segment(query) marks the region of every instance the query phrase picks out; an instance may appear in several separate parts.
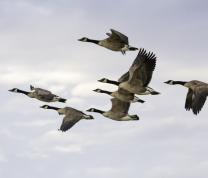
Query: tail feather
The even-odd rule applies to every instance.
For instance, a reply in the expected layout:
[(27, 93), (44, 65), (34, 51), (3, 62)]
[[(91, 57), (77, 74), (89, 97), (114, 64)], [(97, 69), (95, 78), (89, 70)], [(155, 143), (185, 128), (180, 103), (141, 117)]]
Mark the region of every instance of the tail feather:
[(65, 103), (67, 100), (68, 99), (60, 98), (59, 97), (58, 101), (61, 102)]
[(144, 103), (146, 101), (139, 99), (138, 98), (137, 102)]
[(152, 91), (151, 94), (152, 95), (156, 95), (160, 94), (160, 93), (156, 91)]
[(132, 51), (138, 50), (138, 48), (134, 47), (129, 47), (129, 50)]

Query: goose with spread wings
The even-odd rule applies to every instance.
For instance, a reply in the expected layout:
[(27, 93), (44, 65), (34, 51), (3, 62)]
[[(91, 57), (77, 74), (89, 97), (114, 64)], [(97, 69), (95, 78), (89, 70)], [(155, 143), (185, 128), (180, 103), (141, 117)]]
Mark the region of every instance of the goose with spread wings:
[(152, 75), (156, 65), (156, 58), (155, 54), (151, 52), (147, 52), (145, 49), (141, 48), (136, 58), (130, 68), (129, 71), (122, 75), (118, 81), (115, 81), (104, 78), (97, 80), (100, 82), (112, 84), (119, 86), (119, 87), (128, 91), (135, 94), (142, 95), (147, 95), (149, 94), (154, 95), (161, 94), (148, 86), (152, 78)]
[(95, 108), (91, 108), (86, 111), (91, 112), (96, 112), (101, 114), (105, 117), (109, 118), (113, 120), (120, 121), (126, 121), (135, 120), (139, 120), (139, 117), (136, 115), (129, 115), (128, 113), (130, 105), (130, 103), (129, 102), (125, 102), (120, 100), (116, 98), (112, 98), (111, 100), (112, 106), (110, 110), (108, 111), (103, 111)]
[(86, 114), (81, 111), (78, 110), (73, 108), (69, 107), (60, 108), (47, 105), (43, 105), (42, 107), (41, 105), (41, 108), (46, 109), (50, 109), (55, 110), (57, 111), (59, 115), (65, 115), (63, 119), (62, 123), (59, 130), (63, 132), (67, 131), (68, 130), (73, 127), (76, 123), (83, 119), (90, 120), (94, 119), (93, 116), (89, 115)]
[(206, 101), (206, 99), (208, 95), (208, 84), (197, 80), (193, 80), (188, 82), (181, 81), (177, 81), (169, 80), (164, 83), (171, 85), (181, 85), (188, 88), (188, 92), (186, 98), (185, 104), (185, 108), (187, 111), (192, 110), (195, 115), (196, 115), (200, 112), (204, 105)]
[(125, 54), (127, 50), (128, 51), (134, 51), (139, 49), (135, 47), (131, 47), (129, 44), (129, 41), (127, 36), (113, 29), (110, 29), (111, 33), (106, 33), (108, 36), (108, 38), (102, 40), (98, 40), (90, 39), (86, 37), (79, 39), (79, 41), (86, 42), (90, 42), (98, 45), (104, 47), (113, 51), (119, 51), (123, 54)]

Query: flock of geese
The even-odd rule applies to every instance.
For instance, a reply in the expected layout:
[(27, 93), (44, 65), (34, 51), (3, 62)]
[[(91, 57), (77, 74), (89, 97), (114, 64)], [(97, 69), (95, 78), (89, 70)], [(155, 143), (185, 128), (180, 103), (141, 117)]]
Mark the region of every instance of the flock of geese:
[[(91, 39), (84, 37), (78, 40), (84, 42), (89, 42), (106, 48), (113, 51), (120, 51), (124, 55), (128, 51), (132, 51), (139, 50), (138, 54), (136, 58), (133, 62), (128, 71), (121, 76), (117, 81), (104, 78), (97, 81), (118, 86), (118, 90), (113, 92), (100, 89), (99, 88), (92, 91), (99, 93), (104, 93), (113, 97), (111, 98), (112, 108), (108, 111), (103, 111), (95, 108), (91, 108), (86, 111), (90, 112), (94, 112), (99, 113), (106, 117), (114, 120), (119, 121), (139, 120), (139, 117), (136, 115), (129, 115), (128, 113), (131, 103), (139, 102), (140, 104), (145, 102), (135, 95), (156, 95), (161, 94), (149, 86), (150, 80), (151, 82), (153, 72), (156, 66), (156, 55), (152, 52), (147, 52), (144, 48), (139, 49), (135, 47), (129, 45), (128, 37), (121, 33), (115, 30), (111, 29), (111, 33), (105, 33), (109, 37), (103, 40), (97, 40)], [(199, 113), (203, 106), (205, 102), (208, 95), (208, 84), (200, 81), (195, 80), (188, 82), (170, 80), (164, 83), (171, 85), (181, 85), (189, 89), (188, 91), (185, 103), (185, 110), (192, 110), (195, 115)], [(94, 119), (93, 116), (85, 114), (85, 113), (76, 109), (69, 107), (60, 108), (48, 105), (44, 105), (40, 107), (44, 109), (49, 109), (56, 110), (59, 114), (64, 116), (60, 129), (60, 131), (66, 131), (69, 129), (79, 121), (85, 119), (89, 120)], [(56, 95), (51, 92), (47, 90), (30, 86), (30, 91), (26, 91), (15, 88), (9, 90), (10, 92), (21, 93), (31, 98), (34, 98), (44, 102), (60, 102), (65, 103), (66, 99)]]

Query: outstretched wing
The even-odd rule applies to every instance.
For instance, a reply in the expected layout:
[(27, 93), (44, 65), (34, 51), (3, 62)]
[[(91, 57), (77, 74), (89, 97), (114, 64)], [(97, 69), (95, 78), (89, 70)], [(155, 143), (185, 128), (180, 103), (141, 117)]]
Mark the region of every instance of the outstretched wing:
[(111, 29), (112, 34), (107, 33), (109, 34), (106, 35), (110, 36), (109, 39), (121, 41), (126, 44), (128, 45), (129, 44), (128, 39), (128, 37), (121, 33), (113, 29)]
[(201, 110), (205, 102), (208, 95), (208, 87), (202, 86), (200, 86), (196, 88), (195, 89), (193, 96), (192, 107), (193, 113), (197, 115)]
[(118, 80), (118, 82), (123, 82), (128, 81), (129, 77), (129, 72), (127, 72), (121, 76)]
[(79, 120), (80, 122), (81, 117), (72, 117), (72, 115), (66, 115), (63, 119), (60, 129), (63, 133), (64, 132), (68, 130), (74, 126)]
[(151, 81), (152, 75), (156, 65), (156, 57), (154, 53), (150, 52), (147, 53), (145, 49), (141, 48), (143, 49), (140, 49), (138, 54), (132, 65), (129, 70), (129, 80), (128, 80), (130, 84), (138, 85), (146, 87), (149, 83)]
[(130, 105), (130, 103), (129, 102), (125, 102), (120, 100), (116, 98), (112, 98), (111, 101), (112, 102), (112, 106), (111, 111), (115, 113), (126, 113), (127, 115)]
[(190, 89), (189, 89), (186, 97), (185, 108), (186, 110), (190, 110), (192, 107), (192, 99), (193, 91)]

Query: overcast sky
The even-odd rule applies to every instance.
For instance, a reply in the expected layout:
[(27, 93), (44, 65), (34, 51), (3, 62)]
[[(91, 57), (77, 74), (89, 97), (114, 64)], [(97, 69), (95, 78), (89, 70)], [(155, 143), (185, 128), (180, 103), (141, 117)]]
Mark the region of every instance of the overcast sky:
[[(179, 178), (208, 178), (208, 142), (208, 102), (197, 117), (190, 112), (185, 111), (184, 106), (187, 89), (183, 87), (166, 85), (163, 82), (169, 79), (187, 81), (195, 79), (207, 82), (208, 70), (208, 2), (204, 0), (159, 0), (155, 1), (145, 0), (114, 1), (109, 0), (101, 1), (92, 0), (84, 1), (52, 0), (48, 1), (36, 0), (0, 0), (0, 81), (1, 113), (0, 138), (1, 142), (0, 151), (0, 177), (5, 178), (70, 178)], [(137, 51), (129, 52), (124, 56), (120, 53), (111, 51), (93, 44), (80, 42), (76, 40), (84, 36), (96, 39), (103, 39), (111, 27), (127, 35), (132, 46), (141, 47), (154, 52), (157, 57), (157, 65), (150, 86), (162, 94), (157, 96), (140, 96), (146, 102), (142, 104), (132, 104), (129, 113), (139, 115), (140, 121), (118, 122), (105, 118), (98, 114), (93, 114), (96, 120), (86, 121), (81, 121), (65, 134), (58, 131), (63, 118), (54, 111), (48, 111), (38, 108), (44, 103), (19, 94), (11, 93), (6, 90), (16, 87), (29, 91), (29, 84), (47, 89), (69, 100), (66, 104), (53, 103), (52, 105), (63, 107), (67, 105), (84, 111), (91, 107), (107, 110), (111, 107), (109, 96), (91, 92), (98, 87), (114, 91), (116, 88), (106, 84), (100, 84), (95, 81), (104, 77), (116, 80), (127, 70), (137, 55)]]

